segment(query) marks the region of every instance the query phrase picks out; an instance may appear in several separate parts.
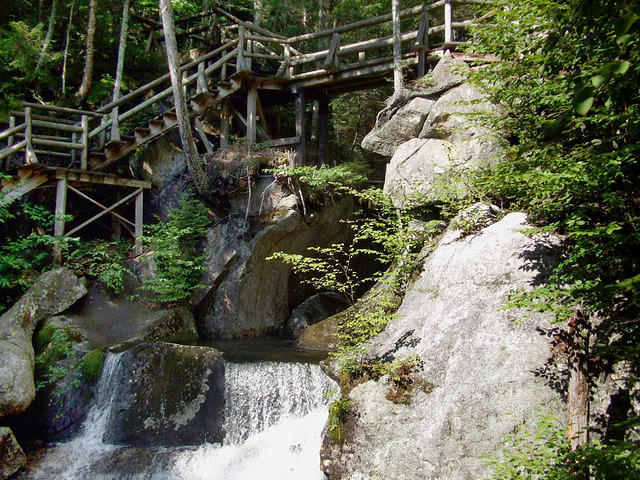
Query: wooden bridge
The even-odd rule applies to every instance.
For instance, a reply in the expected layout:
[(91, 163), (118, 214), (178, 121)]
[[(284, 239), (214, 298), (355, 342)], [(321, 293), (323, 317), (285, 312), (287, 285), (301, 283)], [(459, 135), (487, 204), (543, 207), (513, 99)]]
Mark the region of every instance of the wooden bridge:
[[(286, 38), (217, 8), (219, 47), (181, 66), (182, 82), (201, 151), (211, 153), (215, 148), (228, 148), (234, 125), (239, 137), (245, 136), (249, 152), (257, 146), (296, 148), (296, 163), (304, 162), (306, 152), (305, 105), (308, 100), (319, 100), (318, 154), (320, 163), (325, 163), (327, 152), (327, 127), (330, 96), (350, 91), (367, 89), (386, 84), (394, 66), (391, 36), (369, 38), (371, 30), (390, 29), (391, 13), (321, 31)], [(11, 178), (3, 180), (0, 205), (8, 203), (49, 182), (57, 182), (55, 235), (70, 236), (107, 213), (137, 239), (142, 235), (143, 192), (151, 187), (149, 182), (123, 176), (116, 164), (118, 160), (177, 127), (169, 73), (94, 111), (87, 111), (30, 103), (23, 103), (23, 111), (11, 113), (9, 127), (0, 133), (0, 142), (6, 141), (6, 148), (0, 150), (0, 161)], [(414, 27), (401, 36), (403, 49), (402, 66), (408, 76), (421, 77), (448, 49), (455, 56), (466, 58), (458, 49), (464, 37), (464, 30), (472, 21), (468, 16), (467, 5), (487, 3), (483, 0), (441, 0), (400, 11), (400, 18)], [(295, 135), (273, 137), (278, 128), (269, 128), (265, 109), (289, 102), (295, 105)], [(100, 209), (99, 213), (65, 232), (66, 197), (69, 191)], [(81, 189), (89, 185), (131, 190), (108, 207), (86, 195)], [(206, 134), (201, 121), (205, 114), (220, 119), (216, 135)], [(126, 218), (115, 209), (135, 198), (135, 221)], [(140, 243), (136, 241), (136, 253), (140, 253)]]

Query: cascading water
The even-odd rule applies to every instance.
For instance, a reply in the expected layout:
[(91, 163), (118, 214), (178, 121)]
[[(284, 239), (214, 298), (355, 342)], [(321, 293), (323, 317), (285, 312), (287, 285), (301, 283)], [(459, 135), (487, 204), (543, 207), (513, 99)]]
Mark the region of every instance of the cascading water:
[(225, 363), (225, 391), (224, 426), (226, 433), (223, 445), (204, 443), (198, 447), (144, 448), (122, 447), (104, 444), (102, 440), (107, 418), (118, 389), (113, 380), (119, 367), (119, 354), (108, 354), (100, 381), (96, 391), (96, 401), (89, 414), (81, 434), (70, 442), (56, 446), (41, 459), (35, 472), (26, 477), (33, 480), (70, 479), (89, 478), (99, 480), (252, 480), (323, 479), (324, 475), (319, 469), (319, 452), (321, 444), (321, 431), (326, 419), (330, 392), (337, 387), (315, 364), (276, 362)]

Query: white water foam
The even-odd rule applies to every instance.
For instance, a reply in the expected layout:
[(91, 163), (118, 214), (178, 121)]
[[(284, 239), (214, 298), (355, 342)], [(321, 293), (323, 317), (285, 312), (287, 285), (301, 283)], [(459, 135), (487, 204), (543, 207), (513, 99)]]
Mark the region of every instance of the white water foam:
[[(319, 468), (322, 428), (327, 418), (328, 393), (336, 388), (336, 384), (325, 375), (317, 365), (274, 362), (228, 363), (225, 367), (225, 429), (227, 433), (224, 445), (206, 443), (198, 447), (135, 449), (104, 444), (102, 439), (113, 398), (118, 393), (114, 382), (119, 364), (119, 354), (108, 354), (100, 381), (96, 391), (96, 403), (91, 409), (80, 435), (68, 443), (60, 444), (46, 453), (35, 470), (27, 478), (35, 480), (73, 480), (87, 478), (98, 480), (269, 480), (317, 480), (325, 478)], [(132, 467), (132, 459), (140, 459), (139, 464)], [(94, 466), (101, 462), (102, 466), (96, 471)]]

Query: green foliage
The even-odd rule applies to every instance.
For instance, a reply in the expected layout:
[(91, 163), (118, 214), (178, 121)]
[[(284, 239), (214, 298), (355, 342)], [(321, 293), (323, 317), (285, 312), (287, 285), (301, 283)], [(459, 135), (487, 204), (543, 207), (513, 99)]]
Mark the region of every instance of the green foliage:
[(50, 265), (52, 248), (57, 248), (64, 252), (68, 246), (68, 240), (47, 235), (43, 231), (51, 231), (54, 220), (53, 215), (44, 207), (24, 202), (15, 202), (0, 209), (0, 276), (0, 312), (6, 310), (31, 285), (42, 269)]
[(486, 459), (493, 472), (489, 478), (496, 480), (538, 479), (561, 480), (631, 480), (640, 478), (640, 450), (636, 444), (622, 442), (614, 443), (589, 442), (572, 452), (567, 439), (567, 432), (559, 420), (550, 416), (541, 415), (535, 430), (531, 431), (520, 425), (516, 432), (505, 437), (500, 457), (492, 456)]
[[(53, 327), (48, 327), (46, 333), (38, 334), (37, 346), (41, 349), (35, 358), (35, 371), (34, 376), (36, 383), (36, 387), (39, 389), (50, 383), (54, 382), (63, 378), (69, 374), (69, 369), (59, 365), (57, 363), (72, 354), (72, 346), (74, 342), (79, 340), (79, 334), (70, 327), (57, 328)], [(43, 346), (48, 336), (48, 343), (43, 348)]]
[(336, 445), (342, 446), (346, 437), (345, 425), (349, 411), (350, 405), (350, 401), (346, 398), (341, 397), (330, 404), (329, 408), (328, 429), (329, 436), (333, 444)]
[(168, 222), (159, 222), (147, 227), (147, 234), (143, 240), (150, 259), (153, 263), (154, 269), (154, 278), (148, 280), (142, 285), (141, 289), (152, 294), (154, 301), (163, 304), (181, 301), (187, 298), (197, 288), (200, 276), (204, 269), (201, 242), (206, 236), (207, 229), (211, 222), (206, 206), (200, 201), (191, 196), (187, 195), (181, 201), (178, 207), (170, 212)]
[(363, 161), (355, 161), (342, 163), (334, 167), (321, 166), (323, 167), (310, 166), (290, 167), (285, 165), (271, 169), (264, 170), (279, 179), (285, 179), (294, 193), (302, 195), (303, 199), (308, 199), (312, 202), (324, 203), (327, 198), (333, 199), (334, 195), (343, 193), (347, 190), (359, 188), (365, 185), (372, 172), (371, 167)]
[(98, 240), (88, 242), (78, 241), (75, 246), (69, 253), (66, 258), (65, 265), (73, 271), (76, 275), (81, 276), (87, 275), (98, 280), (115, 293), (120, 293), (124, 288), (124, 281), (125, 275), (131, 273), (124, 265), (130, 246), (128, 243), (120, 241), (108, 242)]
[(105, 358), (105, 352), (98, 349), (96, 349), (89, 352), (83, 357), (81, 371), (83, 379), (89, 383), (95, 383), (101, 376)]

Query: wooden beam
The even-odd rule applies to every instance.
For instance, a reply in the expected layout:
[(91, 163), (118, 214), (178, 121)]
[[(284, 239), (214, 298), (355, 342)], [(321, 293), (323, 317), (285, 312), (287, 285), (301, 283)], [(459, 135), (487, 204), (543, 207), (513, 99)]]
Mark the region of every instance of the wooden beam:
[(142, 253), (143, 220), (143, 191), (141, 188), (137, 193), (135, 203), (135, 239), (134, 254), (137, 256)]
[[(33, 190), (43, 184), (47, 182), (49, 178), (46, 174), (42, 174), (35, 177), (23, 179), (17, 187), (7, 191), (7, 193), (0, 197), (0, 205), (6, 205), (18, 198)], [(7, 190), (3, 187), (3, 191)]]
[(66, 178), (58, 179), (56, 194), (55, 215), (54, 232), (54, 236), (64, 236), (66, 207), (67, 193), (67, 182)]
[(444, 43), (447, 44), (452, 42), (452, 5), (451, 0), (445, 0), (444, 11), (444, 18), (445, 38)]
[(305, 103), (304, 90), (301, 86), (296, 88), (295, 107), (295, 116), (296, 136), (300, 138), (300, 140), (296, 147), (296, 165), (300, 166), (304, 164), (306, 153), (306, 144), (305, 140), (306, 135), (305, 126)]
[[(67, 184), (67, 188), (82, 198), (96, 205), (102, 209), (107, 210), (107, 207), (70, 185)], [(136, 227), (134, 223), (124, 217), (113, 211), (108, 212), (115, 218), (117, 218), (123, 222), (132, 226), (132, 227)]]
[[(65, 237), (68, 237), (80, 230), (86, 226), (100, 218), (113, 210), (122, 204), (128, 202), (132, 198), (139, 195), (144, 189), (140, 188), (125, 197), (114, 204), (110, 207), (106, 209), (94, 216), (89, 219), (65, 234)], [(137, 202), (136, 204), (136, 213), (137, 211)]]
[(338, 52), (340, 48), (340, 37), (338, 33), (334, 33), (331, 38), (331, 40), (327, 55), (323, 65), (323, 68), (330, 71), (334, 71), (338, 69), (339, 61)]
[(140, 180), (121, 178), (114, 175), (97, 172), (86, 171), (82, 172), (63, 168), (56, 168), (54, 174), (56, 179), (66, 178), (68, 182), (74, 182), (118, 186), (124, 187), (150, 189), (152, 183)]
[(220, 116), (220, 147), (224, 149), (229, 146), (229, 136), (231, 125), (231, 103), (229, 98), (225, 98), (222, 103), (222, 108)]
[(296, 145), (300, 143), (300, 137), (296, 136), (284, 138), (274, 139), (263, 142), (261, 144), (266, 147), (279, 147), (283, 146)]
[(104, 114), (95, 112), (75, 109), (50, 105), (46, 105), (35, 103), (23, 102), (23, 106), (34, 109), (38, 109), (60, 113), (80, 115), (85, 115), (90, 116), (96, 118), (101, 118)]
[(88, 118), (85, 114), (81, 118), (82, 133), (81, 136), (82, 151), (81, 156), (81, 170), (85, 171), (87, 170), (89, 147), (89, 129)]
[(318, 160), (320, 165), (325, 165), (327, 162), (327, 150), (328, 128), (329, 104), (329, 96), (325, 93), (323, 93), (319, 101), (318, 124)]
[(201, 141), (206, 149), (207, 154), (213, 154), (213, 149), (211, 143), (205, 133), (200, 119), (196, 117), (194, 121), (195, 126)]
[(248, 152), (252, 151), (253, 147), (256, 142), (256, 125), (257, 103), (257, 88), (252, 85), (248, 92), (247, 99), (247, 111), (246, 124), (247, 144)]
[(38, 164), (37, 156), (33, 150), (32, 141), (32, 130), (31, 107), (26, 105), (24, 109), (25, 117), (25, 139), (26, 143), (25, 150), (25, 162), (27, 165), (34, 164)]

